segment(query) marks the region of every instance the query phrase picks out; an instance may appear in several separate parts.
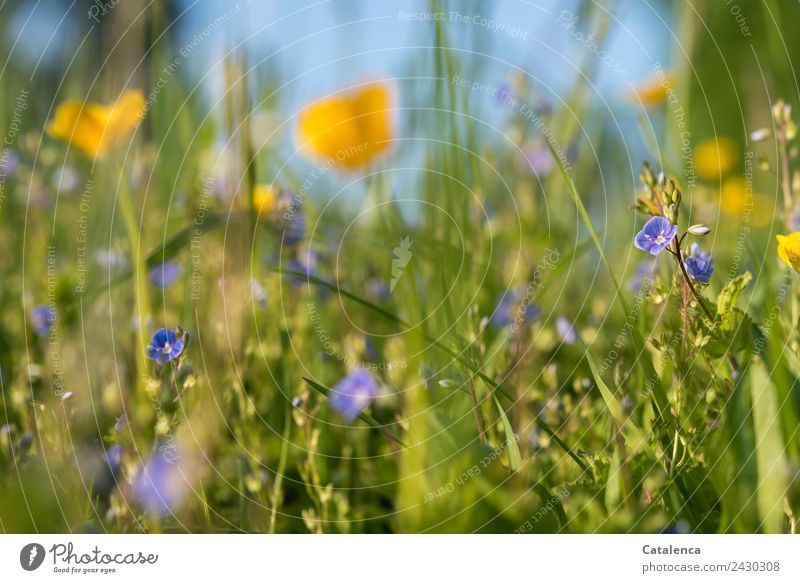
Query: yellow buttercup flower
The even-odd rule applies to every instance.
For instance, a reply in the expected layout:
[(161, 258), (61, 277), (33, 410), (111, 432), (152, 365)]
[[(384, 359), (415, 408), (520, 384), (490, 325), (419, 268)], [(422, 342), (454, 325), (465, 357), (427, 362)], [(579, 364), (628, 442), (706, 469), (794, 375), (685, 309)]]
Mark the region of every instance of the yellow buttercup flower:
[(334, 165), (351, 170), (368, 165), (389, 149), (392, 136), (390, 89), (382, 84), (373, 84), (362, 88), (316, 102), (305, 109), (301, 114), (299, 120), (299, 133), (303, 146), (315, 155), (332, 161)]
[(254, 187), (253, 192), (253, 206), (258, 214), (269, 214), (275, 206), (275, 204), (277, 197), (276, 189), (270, 185), (260, 184)]
[(800, 232), (796, 232), (788, 235), (777, 235), (778, 247), (778, 255), (784, 262), (796, 272), (800, 272)]
[(54, 119), (47, 125), (47, 132), (52, 136), (76, 147), (90, 157), (101, 158), (111, 150), (127, 141), (140, 122), (145, 105), (145, 98), (140, 90), (127, 90), (112, 104), (85, 103), (78, 100), (69, 100), (63, 103), (57, 108)]
[(773, 219), (775, 211), (774, 198), (758, 193), (752, 193), (752, 187), (743, 176), (737, 175), (726, 178), (722, 184), (720, 195), (720, 208), (724, 214), (732, 216), (742, 216), (747, 212), (752, 226), (761, 227), (768, 225)]
[(705, 179), (712, 180), (716, 180), (725, 175), (735, 166), (739, 159), (738, 149), (735, 141), (726, 137), (721, 137), (717, 138), (709, 138), (701, 142), (695, 149), (694, 155), (696, 168), (698, 175)]
[(661, 104), (666, 101), (674, 81), (674, 75), (662, 72), (643, 83), (633, 88), (630, 97), (630, 101), (636, 104), (640, 103), (647, 107), (653, 107)]

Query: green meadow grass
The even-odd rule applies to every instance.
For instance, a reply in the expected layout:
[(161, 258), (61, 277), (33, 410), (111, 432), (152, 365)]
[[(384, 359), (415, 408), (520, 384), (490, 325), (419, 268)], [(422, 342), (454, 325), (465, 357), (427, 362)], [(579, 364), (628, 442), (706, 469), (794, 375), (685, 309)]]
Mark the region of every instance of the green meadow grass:
[[(154, 88), (178, 49), (164, 36), (154, 42), (143, 67), (97, 66), (88, 46), (77, 54), (60, 87), (20, 66), (3, 72), (4, 128), (22, 87), (31, 91), (13, 144), (22, 164), (2, 181), (0, 376), (0, 529), (6, 532), (289, 532), (293, 533), (656, 532), (671, 528), (703, 533), (795, 533), (800, 504), (800, 403), (796, 277), (777, 260), (774, 241), (784, 217), (739, 237), (746, 225), (716, 213), (716, 186), (684, 190), (679, 227), (705, 222), (713, 232), (700, 242), (715, 255), (716, 272), (703, 294), (714, 320), (690, 296), (671, 257), (659, 256), (649, 290), (628, 287), (636, 266), (650, 257), (632, 246), (644, 220), (633, 211), (642, 161), (677, 178), (685, 174), (679, 138), (664, 110), (629, 126), (631, 147), (603, 118), (593, 83), (602, 65), (590, 54), (581, 54), (574, 84), (534, 121), (514, 109), (489, 122), (484, 109), (504, 107), (462, 89), (452, 79), (483, 79), (442, 23), (431, 23), (423, 48), (409, 54), (409, 76), (394, 81), (400, 107), (393, 152), (374, 167), (357, 174), (325, 171), (296, 153), (290, 138), (301, 104), (281, 101), (279, 74), (258, 59), (235, 52), (214, 66), (224, 82), (212, 105), (180, 75), (173, 75), (152, 102), (131, 146), (91, 163), (42, 131), (56, 104), (71, 96), (112, 99), (122, 87)], [(253, 185), (270, 182), (295, 193), (314, 182), (302, 201), (308, 227), (300, 246), (282, 245), (282, 229), (252, 210)], [(379, 397), (351, 423), (329, 407), (329, 392), (358, 363), (367, 364), (382, 386)], [(176, 459), (161, 490), (171, 509), (162, 515), (147, 511), (135, 491), (143, 462), (166, 451)], [(515, 328), (490, 323), (500, 295), (511, 288), (530, 289), (539, 315)], [(179, 366), (157, 366), (143, 351), (156, 329), (182, 326), (189, 338)], [(699, 137), (707, 133), (707, 112), (694, 113), (699, 90), (686, 57), (673, 64), (681, 101)], [(550, 150), (555, 167), (539, 179), (521, 160), (519, 143), (534, 138)], [(390, 295), (374, 289), (390, 285), (393, 250), (405, 236), (412, 240), (412, 256)], [(162, 291), (149, 283), (147, 272), (168, 259), (182, 266), (180, 278)], [(29, 313), (38, 304), (53, 305), (59, 316), (47, 337), (36, 336)], [(705, 42), (688, 15), (678, 13), (676, 33), (690, 45)], [(78, 186), (55, 196), (53, 179), (65, 164), (78, 174)], [(262, 140), (259, 113), (286, 123), (282, 139)], [(581, 12), (605, 43), (609, 14), (586, 6)], [(758, 125), (768, 125), (770, 103), (743, 93)], [(776, 179), (753, 165), (758, 186), (781, 200)], [(524, 103), (533, 104), (535, 82), (520, 65), (525, 82), (514, 89)], [(307, 258), (310, 249), (320, 257), (312, 276), (299, 272), (291, 260)], [(103, 453), (120, 445), (120, 471), (110, 477)], [(102, 267), (96, 252), (114, 251), (126, 260), (120, 267)], [(556, 321), (562, 315), (574, 323), (576, 339), (566, 343)], [(210, 177), (231, 178), (227, 196), (212, 193)], [(773, 84), (786, 91), (788, 78), (776, 61)], [(251, 279), (266, 290), (266, 306), (253, 294)], [(158, 31), (165, 15), (154, 11), (147, 25)], [(322, 336), (333, 342), (334, 355), (326, 354)], [(764, 147), (774, 169), (780, 162)]]

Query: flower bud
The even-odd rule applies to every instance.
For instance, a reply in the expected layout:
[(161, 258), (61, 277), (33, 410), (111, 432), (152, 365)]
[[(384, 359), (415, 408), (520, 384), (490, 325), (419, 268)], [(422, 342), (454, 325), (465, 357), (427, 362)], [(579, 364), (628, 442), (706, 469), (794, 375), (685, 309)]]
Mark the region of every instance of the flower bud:
[(705, 236), (711, 232), (710, 228), (702, 224), (696, 224), (688, 227), (688, 232), (693, 235), (700, 236)]

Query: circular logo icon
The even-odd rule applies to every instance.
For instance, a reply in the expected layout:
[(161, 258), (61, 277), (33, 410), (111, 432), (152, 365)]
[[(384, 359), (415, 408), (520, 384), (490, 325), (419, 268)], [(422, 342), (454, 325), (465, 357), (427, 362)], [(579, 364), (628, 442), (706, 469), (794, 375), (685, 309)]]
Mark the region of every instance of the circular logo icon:
[(37, 543), (30, 543), (23, 547), (20, 553), (20, 563), (23, 569), (27, 571), (33, 571), (40, 567), (45, 558), (45, 550), (43, 546)]

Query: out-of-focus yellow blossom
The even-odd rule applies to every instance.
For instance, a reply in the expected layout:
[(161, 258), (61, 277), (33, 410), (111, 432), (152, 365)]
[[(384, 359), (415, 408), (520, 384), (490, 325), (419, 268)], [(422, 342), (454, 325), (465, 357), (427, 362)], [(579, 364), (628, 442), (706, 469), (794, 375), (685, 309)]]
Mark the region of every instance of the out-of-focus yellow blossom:
[(363, 88), (316, 102), (308, 107), (301, 113), (299, 121), (299, 133), (302, 145), (315, 155), (332, 161), (334, 165), (351, 170), (367, 165), (377, 158), (389, 148), (392, 134), (390, 89), (382, 84), (373, 84)]
[(744, 176), (731, 176), (723, 181), (720, 194), (720, 205), (722, 213), (732, 216), (741, 216), (747, 212), (752, 226), (761, 227), (768, 225), (771, 221), (775, 212), (774, 201), (771, 197), (761, 194), (752, 192), (752, 186), (749, 186)]
[(631, 102), (638, 105), (640, 103), (647, 107), (653, 107), (661, 104), (665, 102), (673, 85), (674, 75), (662, 72), (658, 75), (655, 75), (647, 81), (637, 86), (633, 87), (629, 98)]
[(254, 187), (253, 192), (253, 207), (258, 214), (269, 214), (275, 206), (275, 204), (277, 197), (276, 189), (270, 185), (260, 184)]
[(702, 178), (709, 180), (716, 180), (725, 175), (735, 166), (739, 159), (739, 155), (738, 148), (735, 141), (726, 137), (704, 139), (695, 149), (694, 156), (697, 173)]
[(800, 232), (795, 232), (788, 235), (777, 235), (778, 247), (778, 255), (787, 265), (797, 272), (800, 272)]
[(56, 111), (54, 119), (47, 125), (47, 130), (50, 135), (76, 147), (90, 157), (101, 158), (111, 150), (127, 141), (141, 120), (145, 105), (145, 98), (140, 90), (127, 90), (112, 104), (85, 103), (78, 100), (69, 100), (61, 104)]

